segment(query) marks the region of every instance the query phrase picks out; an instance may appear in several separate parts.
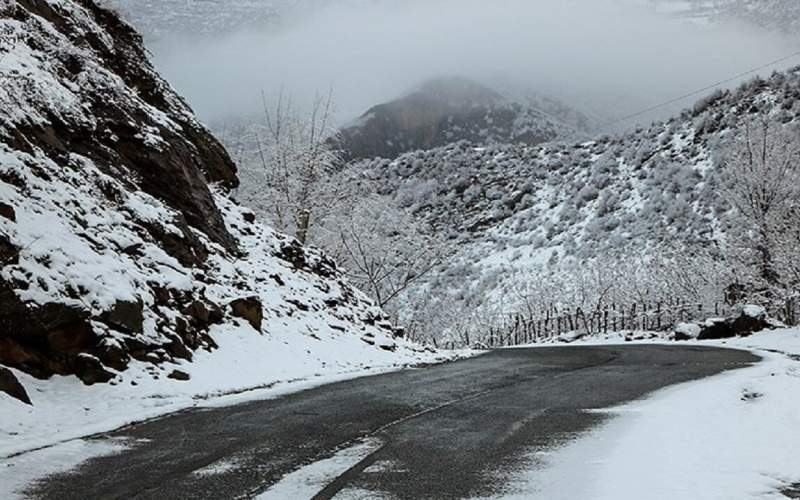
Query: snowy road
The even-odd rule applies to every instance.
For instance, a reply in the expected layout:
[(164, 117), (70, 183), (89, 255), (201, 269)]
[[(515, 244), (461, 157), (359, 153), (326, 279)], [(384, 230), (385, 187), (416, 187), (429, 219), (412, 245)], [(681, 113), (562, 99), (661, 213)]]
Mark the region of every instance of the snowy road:
[(529, 458), (564, 443), (602, 422), (608, 414), (591, 410), (611, 407), (667, 386), (751, 364), (758, 359), (747, 352), (686, 346), (636, 346), (612, 347), (563, 347), (496, 351), (483, 356), (449, 364), (343, 382), (269, 401), (253, 402), (231, 407), (189, 411), (109, 434), (110, 443), (126, 443), (124, 451), (92, 459), (77, 470), (40, 481), (29, 493), (32, 498), (74, 499), (193, 498), (325, 499), (330, 498), (472, 498), (501, 496), (509, 476), (537, 465)]

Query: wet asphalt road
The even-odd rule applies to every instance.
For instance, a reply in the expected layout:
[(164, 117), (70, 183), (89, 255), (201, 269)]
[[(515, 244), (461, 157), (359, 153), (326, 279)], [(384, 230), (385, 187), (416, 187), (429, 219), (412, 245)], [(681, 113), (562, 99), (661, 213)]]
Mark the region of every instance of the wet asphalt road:
[[(346, 473), (321, 488), (315, 499), (328, 499), (347, 491), (369, 492), (367, 498), (430, 499), (469, 498), (502, 493), (510, 474), (521, 467), (531, 467), (531, 452), (549, 449), (602, 422), (603, 414), (584, 410), (605, 408), (642, 397), (654, 390), (753, 363), (759, 359), (747, 352), (674, 345), (670, 346), (564, 347), (495, 351), (480, 357), (449, 364), (343, 382), (280, 398), (228, 407), (184, 412), (112, 433), (110, 438), (131, 440), (132, 448), (120, 454), (93, 459), (73, 472), (50, 477), (30, 491), (32, 499), (222, 499), (253, 498), (297, 468), (334, 455), (336, 450), (365, 437), (374, 437), (383, 445)], [(200, 475), (195, 472), (221, 462), (236, 463), (216, 474)], [(389, 467), (369, 467), (375, 464), (393, 464)]]

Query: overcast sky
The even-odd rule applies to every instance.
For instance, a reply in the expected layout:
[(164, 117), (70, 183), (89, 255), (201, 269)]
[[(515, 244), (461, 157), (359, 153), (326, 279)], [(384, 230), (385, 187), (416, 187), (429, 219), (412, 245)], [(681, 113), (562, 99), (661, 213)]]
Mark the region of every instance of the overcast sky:
[(164, 39), (151, 45), (158, 66), (205, 120), (212, 121), (227, 115), (251, 113), (260, 106), (260, 91), (274, 97), (282, 86), (300, 102), (310, 100), (315, 93), (334, 89), (340, 121), (351, 120), (373, 105), (394, 97), (425, 79), (443, 75), (463, 75), (491, 85), (528, 90), (553, 96), (595, 116), (618, 117), (732, 76), (797, 50), (788, 40), (744, 26), (704, 27), (651, 11), (630, 0), (418, 0), (370, 3), (351, 1), (345, 5), (331, 6), (286, 19), (281, 27), (204, 39)]

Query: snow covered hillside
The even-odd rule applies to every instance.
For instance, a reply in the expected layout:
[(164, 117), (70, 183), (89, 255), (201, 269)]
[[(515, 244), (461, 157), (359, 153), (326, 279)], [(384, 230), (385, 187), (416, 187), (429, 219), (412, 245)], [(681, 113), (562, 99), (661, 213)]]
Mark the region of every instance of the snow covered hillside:
[[(584, 265), (598, 257), (620, 255), (647, 256), (663, 249), (714, 248), (732, 229), (728, 215), (732, 207), (720, 188), (727, 182), (718, 167), (721, 155), (743, 118), (769, 107), (777, 120), (791, 126), (800, 115), (800, 68), (762, 80), (755, 80), (734, 91), (717, 91), (674, 119), (616, 137), (601, 137), (585, 143), (555, 143), (533, 147), (517, 145), (478, 146), (462, 142), (434, 149), (409, 153), (394, 160), (363, 161), (359, 166), (387, 194), (431, 224), (440, 233), (448, 236), (457, 249), (427, 289), (449, 289), (456, 300), (468, 303), (473, 298), (495, 297), (506, 311), (523, 307), (521, 289), (542, 283), (543, 277), (573, 266)], [(631, 281), (647, 267), (628, 257), (626, 267), (608, 266)], [(582, 274), (591, 282), (593, 274), (585, 270)], [(556, 302), (556, 295), (545, 299)]]
[(514, 100), (471, 80), (455, 77), (447, 77), (427, 81), (418, 88), (402, 97), (373, 107), (354, 123), (342, 130), (337, 142), (347, 159), (394, 158), (410, 151), (430, 149), (463, 140), (479, 144), (508, 143), (534, 145), (555, 140), (564, 140), (589, 134), (592, 126), (589, 118), (557, 101), (540, 97)]
[[(237, 184), (236, 169), (222, 146), (196, 121), (190, 109), (152, 69), (138, 35), (115, 15), (90, 0), (52, 0), (31, 2), (0, 0), (0, 293), (0, 389), (35, 405), (18, 420), (4, 417), (23, 404), (0, 392), (0, 450), (13, 449), (32, 437), (21, 430), (54, 414), (76, 422), (108, 423), (103, 414), (89, 411), (115, 400), (90, 395), (116, 393), (110, 386), (124, 386), (126, 404), (115, 404), (118, 413), (146, 405), (141, 400), (179, 393), (190, 402), (193, 396), (240, 390), (287, 379), (380, 366), (434, 361), (438, 355), (401, 339), (380, 309), (347, 283), (333, 261), (258, 223), (252, 213), (229, 200), (227, 192)], [(58, 429), (39, 428), (39, 438), (54, 439)], [(83, 389), (78, 379), (86, 384), (109, 383), (101, 389)]]

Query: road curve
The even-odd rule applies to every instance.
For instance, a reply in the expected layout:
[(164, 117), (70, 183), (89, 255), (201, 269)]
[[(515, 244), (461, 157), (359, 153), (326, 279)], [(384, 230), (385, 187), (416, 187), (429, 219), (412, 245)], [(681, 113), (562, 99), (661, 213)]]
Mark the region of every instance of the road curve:
[[(29, 490), (32, 499), (220, 499), (255, 498), (294, 470), (327, 458), (365, 437), (379, 444), (369, 455), (310, 496), (316, 499), (329, 499), (344, 491), (360, 491), (360, 498), (420, 499), (474, 498), (502, 493), (509, 473), (534, 451), (549, 449), (602, 422), (603, 413), (584, 411), (618, 405), (664, 387), (752, 364), (759, 359), (747, 352), (689, 346), (564, 347), (502, 350), (459, 362), (338, 383), (272, 400), (252, 402), (231, 407), (187, 411), (111, 433), (107, 438), (128, 440), (133, 446), (120, 454), (92, 459), (74, 471), (50, 477)], [(197, 474), (219, 463), (229, 464), (213, 474)]]

